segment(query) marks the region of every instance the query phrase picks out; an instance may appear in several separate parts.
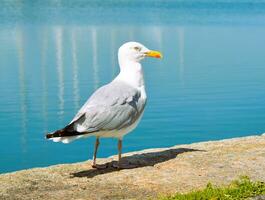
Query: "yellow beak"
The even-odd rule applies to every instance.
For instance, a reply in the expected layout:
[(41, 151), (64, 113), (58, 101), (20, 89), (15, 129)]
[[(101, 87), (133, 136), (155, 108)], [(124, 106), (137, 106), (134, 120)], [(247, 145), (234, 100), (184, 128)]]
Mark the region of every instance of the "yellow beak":
[(146, 56), (151, 57), (160, 58), (164, 57), (163, 56), (160, 52), (151, 50), (147, 52), (146, 51)]

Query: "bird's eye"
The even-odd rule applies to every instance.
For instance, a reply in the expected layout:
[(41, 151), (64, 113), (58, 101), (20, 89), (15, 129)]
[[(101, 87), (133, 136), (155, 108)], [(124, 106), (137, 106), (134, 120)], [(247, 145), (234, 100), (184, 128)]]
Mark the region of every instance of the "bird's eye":
[(139, 51), (141, 50), (141, 48), (136, 46), (135, 48), (134, 46), (134, 50)]

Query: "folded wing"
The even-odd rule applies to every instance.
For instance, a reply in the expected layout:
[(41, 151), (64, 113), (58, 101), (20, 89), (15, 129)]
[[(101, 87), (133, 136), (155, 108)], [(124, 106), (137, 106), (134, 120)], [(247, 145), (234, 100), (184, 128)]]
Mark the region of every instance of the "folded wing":
[(71, 126), (76, 132), (86, 134), (92, 132), (117, 130), (125, 128), (133, 124), (140, 116), (144, 110), (145, 102), (141, 99), (141, 95), (140, 91), (122, 82), (113, 82), (100, 88), (94, 93), (79, 111), (70, 124)]

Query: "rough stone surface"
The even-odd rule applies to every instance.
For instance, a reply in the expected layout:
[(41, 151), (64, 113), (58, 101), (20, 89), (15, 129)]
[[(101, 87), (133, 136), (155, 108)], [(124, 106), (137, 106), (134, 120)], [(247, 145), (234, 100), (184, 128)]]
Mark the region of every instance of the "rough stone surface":
[[(202, 188), (209, 182), (218, 185), (227, 184), (242, 175), (246, 175), (255, 180), (265, 181), (265, 134), (261, 136), (254, 136), (218, 141), (214, 141), (175, 146), (170, 148), (158, 149), (151, 149), (138, 152), (129, 153), (124, 155), (124, 161), (136, 165), (136, 168), (117, 171), (116, 169), (110, 168), (103, 170), (97, 170), (90, 167), (91, 161), (73, 164), (66, 164), (53, 166), (45, 168), (37, 168), (10, 173), (0, 175), (0, 199), (97, 199), (150, 199), (172, 194), (176, 192), (185, 192)], [(111, 162), (117, 157), (111, 157), (106, 159), (99, 159), (100, 163)]]

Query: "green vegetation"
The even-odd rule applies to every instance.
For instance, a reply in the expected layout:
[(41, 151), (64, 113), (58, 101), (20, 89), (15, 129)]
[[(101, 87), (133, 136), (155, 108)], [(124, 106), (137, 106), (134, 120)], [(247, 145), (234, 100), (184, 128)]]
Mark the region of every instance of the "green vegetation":
[(197, 191), (193, 191), (189, 193), (185, 194), (182, 194), (178, 193), (170, 197), (163, 198), (160, 200), (238, 200), (247, 199), (251, 197), (253, 197), (264, 194), (265, 196), (265, 183), (263, 182), (255, 182), (251, 181), (248, 177), (242, 177), (238, 180), (234, 181), (229, 185), (224, 187), (218, 187), (214, 186), (210, 183), (209, 182), (205, 189)]

